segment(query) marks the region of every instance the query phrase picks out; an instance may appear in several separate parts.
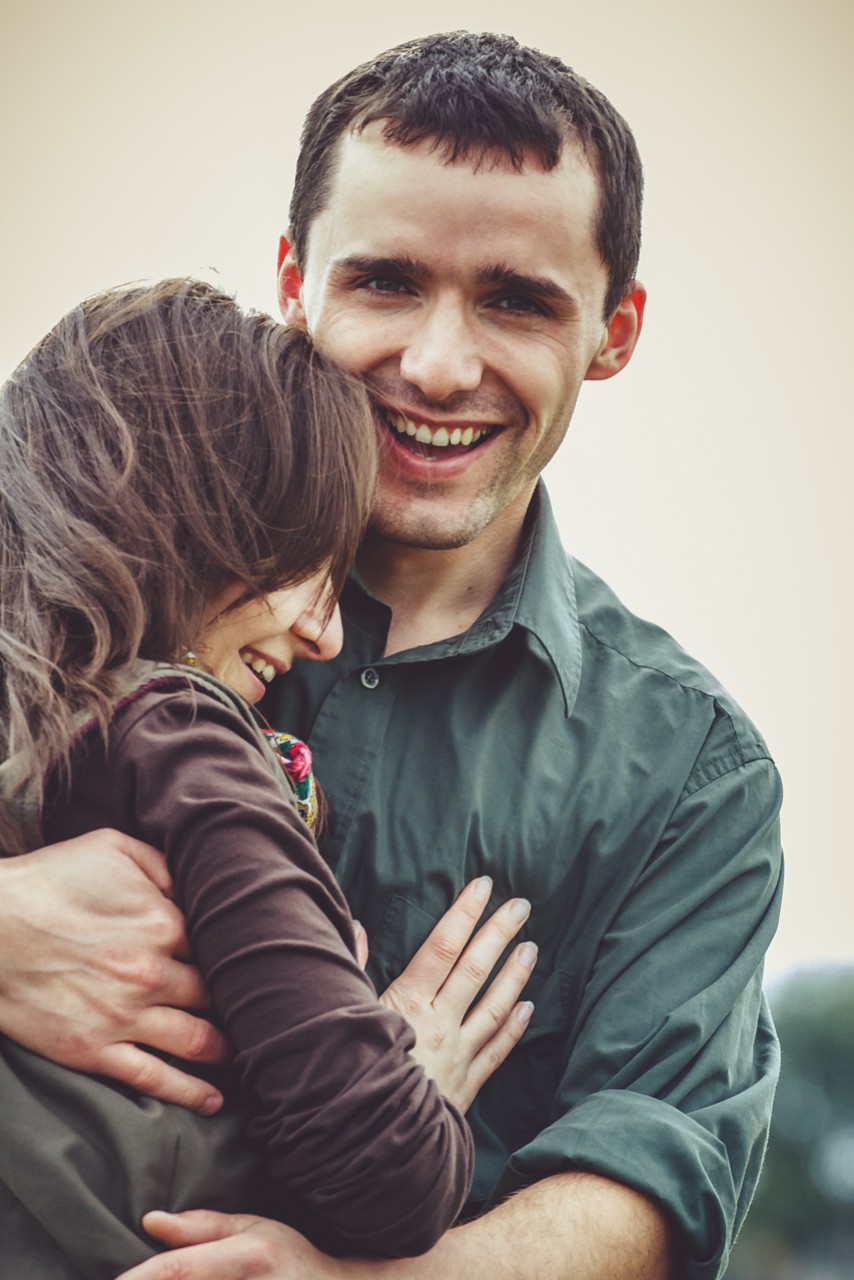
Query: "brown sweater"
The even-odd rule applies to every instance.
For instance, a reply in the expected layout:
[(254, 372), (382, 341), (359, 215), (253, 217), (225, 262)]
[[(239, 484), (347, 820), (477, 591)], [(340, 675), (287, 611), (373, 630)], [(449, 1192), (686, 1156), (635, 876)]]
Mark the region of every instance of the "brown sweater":
[(75, 746), (70, 794), (47, 794), (43, 819), (44, 838), (51, 843), (106, 825), (118, 828), (164, 850), (187, 921), (193, 950), (235, 1052), (235, 1065), (253, 1112), (249, 1131), (268, 1151), (270, 1175), (281, 1192), (281, 1217), (294, 1220), (293, 1201), (326, 1224), (353, 1251), (406, 1255), (426, 1250), (454, 1220), (464, 1201), (470, 1183), (472, 1152), (468, 1127), (410, 1056), (414, 1033), (396, 1014), (379, 1006), (373, 987), (354, 960), (352, 923), (343, 897), (277, 775), (278, 766), (238, 712), (173, 676), (141, 690), (115, 713), (108, 753), (96, 733), (87, 733)]

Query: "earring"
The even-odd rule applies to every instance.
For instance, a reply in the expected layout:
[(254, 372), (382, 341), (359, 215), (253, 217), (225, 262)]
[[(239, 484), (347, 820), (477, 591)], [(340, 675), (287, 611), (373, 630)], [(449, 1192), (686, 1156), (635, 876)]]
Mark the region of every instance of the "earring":
[(200, 668), (201, 665), (195, 654), (189, 650), (185, 650), (183, 656), (182, 660), (184, 664), (193, 667)]

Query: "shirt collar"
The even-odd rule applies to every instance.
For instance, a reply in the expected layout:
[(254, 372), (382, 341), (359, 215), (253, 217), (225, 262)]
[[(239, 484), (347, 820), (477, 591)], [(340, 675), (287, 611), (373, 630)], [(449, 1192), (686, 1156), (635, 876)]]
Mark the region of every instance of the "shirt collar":
[[(545, 486), (540, 480), (528, 511), (520, 555), (492, 602), (468, 630), (457, 636), (378, 660), (384, 665), (429, 660), (477, 653), (505, 640), (514, 626), (521, 627), (538, 641), (551, 663), (563, 692), (566, 715), (570, 716), (577, 695), (581, 670), (581, 647), (572, 561), (562, 546)], [(391, 616), (389, 608), (370, 595), (354, 571), (341, 600), (349, 624), (372, 636), (383, 648)]]
[(509, 624), (524, 628), (539, 642), (552, 664), (562, 689), (566, 716), (570, 716), (576, 700), (581, 676), (582, 652), (573, 563), (563, 547), (544, 482), (540, 479), (528, 513), (528, 530), (519, 559), (493, 605), (498, 605), (506, 588), (512, 587), (517, 577), (516, 606)]

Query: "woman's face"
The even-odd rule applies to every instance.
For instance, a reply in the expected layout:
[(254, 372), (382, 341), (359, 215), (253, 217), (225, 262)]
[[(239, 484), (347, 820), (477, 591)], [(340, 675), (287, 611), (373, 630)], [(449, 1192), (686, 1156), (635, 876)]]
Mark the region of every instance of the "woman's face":
[(235, 583), (217, 596), (206, 611), (202, 634), (196, 645), (197, 656), (211, 672), (252, 704), (259, 701), (273, 676), (287, 672), (296, 658), (327, 660), (339, 653), (343, 639), (341, 619), (337, 603), (327, 621), (331, 596), (327, 569), (301, 583), (228, 608), (246, 592), (242, 583)]

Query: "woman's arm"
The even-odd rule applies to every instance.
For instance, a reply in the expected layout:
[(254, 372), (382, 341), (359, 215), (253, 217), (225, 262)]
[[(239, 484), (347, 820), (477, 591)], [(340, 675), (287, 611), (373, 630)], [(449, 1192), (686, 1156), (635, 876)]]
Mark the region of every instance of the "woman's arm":
[(196, 957), (236, 1051), (236, 1065), (258, 1108), (252, 1130), (270, 1152), (271, 1173), (334, 1228), (350, 1249), (394, 1253), (425, 1250), (456, 1216), (468, 1190), (471, 1142), (460, 1114), (446, 1104), (409, 1053), (414, 1036), (401, 1019), (378, 1004), (372, 986), (354, 961), (352, 923), (338, 888), (248, 730), (234, 713), (199, 695), (146, 696), (124, 711), (107, 775), (90, 768), (86, 787), (76, 786), (69, 817), (79, 823), (92, 802), (91, 790), (109, 790), (115, 823), (165, 851)]

